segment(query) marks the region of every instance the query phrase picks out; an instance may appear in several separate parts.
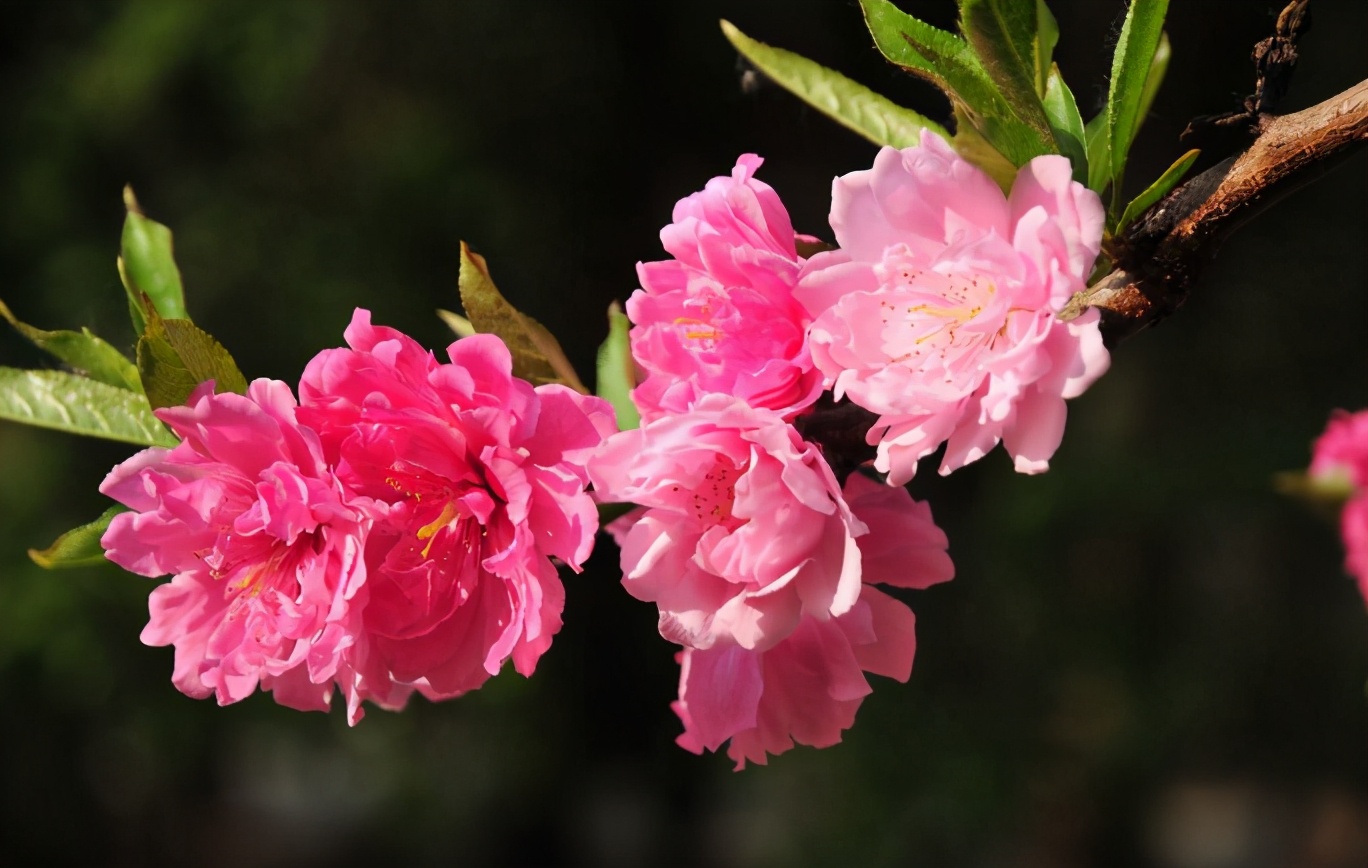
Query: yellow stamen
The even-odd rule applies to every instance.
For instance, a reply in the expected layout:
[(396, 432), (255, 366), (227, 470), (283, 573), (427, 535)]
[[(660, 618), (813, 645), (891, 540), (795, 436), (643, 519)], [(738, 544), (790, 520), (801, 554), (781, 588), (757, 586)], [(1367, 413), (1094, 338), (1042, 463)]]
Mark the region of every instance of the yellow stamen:
[(682, 325), (691, 324), (700, 326), (704, 328), (688, 330), (684, 333), (686, 338), (696, 340), (718, 340), (722, 338), (723, 332), (710, 322), (696, 318), (680, 317), (674, 320), (674, 325)]
[(449, 526), (459, 513), (454, 501), (447, 501), (440, 514), (435, 520), (419, 529), (416, 533), (418, 540), (428, 540), (421, 552), (423, 557), (428, 557), (436, 535), (442, 528)]

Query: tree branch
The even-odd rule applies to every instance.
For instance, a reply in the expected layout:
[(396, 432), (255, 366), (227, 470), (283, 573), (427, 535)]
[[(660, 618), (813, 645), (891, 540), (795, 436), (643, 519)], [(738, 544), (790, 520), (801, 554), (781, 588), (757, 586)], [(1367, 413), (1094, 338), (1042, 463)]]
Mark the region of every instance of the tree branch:
[(1368, 141), (1368, 84), (1368, 79), (1318, 105), (1287, 116), (1261, 115), (1256, 122), (1257, 136), (1248, 149), (1194, 178), (1160, 201), (1113, 242), (1115, 270), (1070, 303), (1061, 316), (1067, 320), (1090, 306), (1101, 309), (1103, 333), (1111, 345), (1172, 313), (1185, 301), (1199, 272), (1231, 233), (1284, 196), (1320, 177)]

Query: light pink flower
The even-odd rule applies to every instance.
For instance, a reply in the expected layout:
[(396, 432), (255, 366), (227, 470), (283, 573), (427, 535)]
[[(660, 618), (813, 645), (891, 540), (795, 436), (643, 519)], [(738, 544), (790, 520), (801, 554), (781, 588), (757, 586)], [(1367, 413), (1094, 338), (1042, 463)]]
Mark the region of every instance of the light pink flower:
[(1324, 484), (1348, 487), (1350, 495), (1341, 512), (1341, 530), (1346, 552), (1345, 570), (1356, 578), (1361, 593), (1368, 604), (1368, 410), (1352, 413), (1336, 410), (1325, 431), (1317, 440), (1313, 448), (1313, 457), (1308, 473), (1314, 479)]
[(680, 201), (674, 209), (673, 222), (661, 231), (662, 245), (675, 259), (638, 264), (640, 287), (627, 302), (633, 354), (646, 376), (632, 395), (644, 418), (685, 410), (701, 393), (716, 392), (734, 395), (754, 406), (773, 409), (790, 418), (815, 401), (821, 390), (821, 375), (814, 370), (804, 339), (809, 317), (791, 295), (803, 260), (797, 253), (790, 218), (774, 190), (753, 177), (762, 160), (751, 154), (740, 157), (730, 177), (714, 177), (703, 190)]
[(450, 364), (441, 364), (410, 338), (392, 329), (372, 326), (368, 311), (357, 310), (345, 336), (351, 349), (324, 350), (308, 364), (300, 385), (300, 419), (317, 430), (336, 474), (352, 491), (383, 506), (365, 545), (368, 599), (362, 623), (374, 661), (397, 682), (414, 684), (429, 698), (451, 697), (478, 687), (510, 658), (518, 672), (529, 676), (561, 625), (564, 594), (552, 556), (577, 569), (591, 551), (598, 525), (596, 507), (586, 491), (585, 460), (615, 426), (609, 404), (559, 385), (533, 386), (512, 376), (510, 352), (492, 335), (470, 336), (449, 346)]
[(849, 611), (860, 594), (860, 555), (853, 539), (866, 530), (843, 501), (838, 483), (820, 453), (776, 412), (752, 407), (726, 394), (702, 396), (689, 412), (663, 416), (610, 438), (588, 468), (598, 496), (633, 503), (643, 508), (620, 537), (625, 588), (635, 597), (658, 604), (663, 637), (700, 650), (722, 639), (759, 651), (772, 646), (794, 631), (803, 615), (827, 618)]
[(863, 698), (872, 691), (864, 673), (878, 674), (905, 682), (910, 676), (915, 650), (914, 617), (909, 607), (871, 586), (875, 582), (920, 589), (954, 576), (943, 533), (935, 525), (926, 504), (913, 501), (904, 489), (882, 485), (852, 473), (844, 490), (854, 513), (869, 526), (869, 533), (857, 539), (864, 558), (864, 585), (855, 606), (837, 617), (826, 619), (807, 615), (790, 635), (766, 651), (748, 650), (733, 642), (719, 641), (706, 650), (686, 649), (677, 656), (682, 668), (678, 700), (672, 706), (686, 729), (676, 741), (695, 753), (715, 751), (730, 738), (728, 753), (740, 770), (747, 761), (765, 765), (768, 754), (780, 754), (797, 743), (821, 748), (840, 742), (843, 730), (850, 728)]
[(841, 249), (815, 255), (805, 267), (795, 294), (815, 318), (810, 330), (812, 358), (836, 393), (880, 415), (868, 438), (879, 447), (875, 466), (898, 485), (912, 478), (918, 460), (948, 442), (940, 472), (947, 473), (979, 458), (1001, 440), (1021, 473), (1042, 472), (1061, 441), (1065, 416), (1064, 399), (1080, 395), (1109, 365), (1094, 309), (1066, 323), (1057, 316), (1073, 294), (1083, 289), (1100, 247), (1105, 212), (1097, 195), (1071, 180), (1071, 167), (1063, 156), (1041, 156), (1022, 167), (1009, 198), (981, 171), (961, 158), (940, 137), (924, 131), (921, 144), (900, 151), (884, 147), (871, 170), (853, 172), (834, 181), (831, 224)]
[(184, 441), (173, 449), (148, 448), (113, 469), (100, 490), (135, 511), (117, 515), (101, 540), (109, 559), (133, 572), (148, 576), (173, 575), (172, 581), (153, 590), (149, 603), (151, 618), (141, 637), (148, 645), (176, 645), (173, 684), (194, 698), (215, 695), (220, 705), (239, 701), (261, 686), (282, 704), (304, 710), (326, 710), (335, 684), (344, 694), (354, 723), (363, 698), (392, 709), (402, 705), (412, 690), (365, 666), (363, 649), (357, 648), (368, 571), (361, 553), (374, 516), (369, 503), (352, 498), (327, 467), (316, 435), (297, 423), (295, 399), (286, 383), (257, 379), (244, 396), (213, 393), (212, 382), (197, 389), (186, 405), (156, 412)]

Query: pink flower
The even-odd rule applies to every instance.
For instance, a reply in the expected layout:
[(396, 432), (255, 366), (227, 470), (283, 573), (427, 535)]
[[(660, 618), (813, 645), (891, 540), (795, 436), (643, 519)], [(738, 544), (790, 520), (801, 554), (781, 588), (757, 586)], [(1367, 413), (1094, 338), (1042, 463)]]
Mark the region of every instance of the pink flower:
[(1356, 578), (1361, 594), (1368, 604), (1368, 493), (1361, 493), (1345, 504), (1341, 514), (1341, 530), (1346, 552), (1345, 570)]
[(919, 459), (948, 442), (940, 472), (947, 473), (979, 458), (1001, 440), (1022, 473), (1042, 472), (1062, 439), (1066, 399), (1081, 394), (1109, 365), (1094, 309), (1066, 323), (1057, 316), (1074, 293), (1082, 290), (1099, 251), (1105, 213), (1097, 195), (1071, 180), (1069, 161), (1059, 156), (1039, 156), (1021, 169), (1009, 197), (935, 134), (923, 132), (921, 144), (899, 151), (884, 147), (870, 170), (851, 173), (834, 181), (831, 224), (841, 249), (818, 254), (808, 261), (795, 294), (815, 318), (810, 330), (812, 358), (836, 393), (880, 415), (868, 438), (878, 445), (876, 465), (896, 485), (910, 480)]
[(686, 649), (677, 656), (681, 666), (679, 700), (672, 705), (685, 728), (677, 743), (694, 752), (715, 751), (730, 738), (728, 753), (740, 770), (747, 761), (765, 765), (768, 754), (780, 754), (798, 743), (820, 748), (835, 744), (852, 724), (862, 699), (872, 691), (864, 673), (874, 673), (905, 682), (910, 676), (915, 650), (914, 617), (909, 607), (871, 586), (875, 582), (920, 589), (954, 576), (943, 533), (935, 525), (926, 504), (913, 501), (904, 489), (881, 485), (853, 473), (844, 490), (854, 513), (868, 525), (869, 533), (857, 539), (864, 558), (864, 585), (855, 607), (830, 620), (806, 615), (790, 635), (766, 651), (748, 650), (735, 643), (719, 641), (706, 650)]
[(821, 375), (813, 369), (804, 338), (809, 317), (791, 295), (802, 263), (789, 217), (773, 188), (752, 177), (763, 161), (753, 154), (740, 157), (730, 177), (714, 177), (703, 190), (680, 201), (674, 209), (673, 222), (661, 231), (661, 241), (674, 259), (637, 265), (641, 287), (627, 302), (633, 355), (647, 376), (632, 394), (645, 419), (686, 409), (701, 393), (728, 393), (791, 418), (811, 404), (821, 391)]
[(804, 615), (825, 619), (850, 611), (861, 591), (860, 555), (853, 539), (866, 530), (846, 506), (834, 476), (819, 452), (776, 412), (752, 407), (726, 394), (702, 396), (689, 412), (663, 416), (610, 438), (588, 468), (599, 497), (635, 503), (643, 508), (620, 537), (625, 588), (635, 597), (659, 605), (661, 635), (687, 647), (705, 649), (720, 641), (733, 642), (746, 649), (765, 650), (792, 633)]
[(596, 507), (586, 491), (585, 460), (615, 426), (609, 404), (559, 385), (533, 386), (511, 376), (511, 356), (501, 340), (488, 334), (468, 337), (449, 346), (450, 364), (441, 364), (411, 339), (395, 330), (371, 325), (368, 311), (358, 309), (345, 335), (350, 348), (323, 351), (309, 363), (302, 378), (300, 419), (317, 430), (338, 478), (359, 495), (381, 505), (365, 549), (367, 602), (362, 624), (374, 662), (397, 682), (414, 684), (429, 698), (448, 698), (478, 687), (510, 658), (518, 672), (529, 676), (561, 625), (564, 594), (552, 556), (577, 569), (591, 551), (598, 525)]
[(365, 697), (387, 708), (401, 707), (412, 689), (371, 670), (356, 654), (368, 570), (361, 552), (372, 522), (370, 503), (353, 498), (328, 469), (316, 434), (297, 423), (295, 400), (287, 384), (257, 379), (244, 396), (213, 393), (212, 382), (198, 388), (185, 405), (156, 412), (184, 441), (173, 449), (149, 448), (118, 465), (101, 484), (101, 491), (135, 511), (117, 515), (101, 540), (110, 561), (145, 576), (174, 575), (172, 581), (153, 590), (149, 603), (151, 618), (141, 637), (150, 646), (176, 645), (173, 683), (186, 694), (199, 698), (214, 694), (221, 705), (239, 701), (261, 686), (282, 704), (304, 710), (327, 710), (334, 684), (344, 693), (354, 722)]
[(1337, 488), (1343, 486), (1349, 490), (1350, 495), (1341, 512), (1341, 530), (1346, 552), (1346, 570), (1357, 579), (1361, 593), (1368, 604), (1368, 409), (1354, 413), (1337, 410), (1332, 416), (1325, 431), (1315, 442), (1309, 475), (1322, 484)]
[(1332, 415), (1326, 429), (1314, 444), (1312, 461), (1308, 473), (1322, 482), (1337, 481), (1356, 489), (1368, 489), (1368, 410), (1351, 413), (1337, 409)]
[(528, 675), (560, 626), (563, 593), (552, 556), (577, 568), (590, 552), (598, 522), (582, 465), (615, 425), (607, 403), (552, 384), (536, 388), (512, 377), (509, 351), (494, 336), (471, 336), (450, 347), (451, 364), (441, 364), (398, 331), (371, 327), (368, 312), (359, 309), (346, 333), (352, 349), (325, 350), (308, 365), (301, 387), (302, 407), (283, 383), (258, 379), (245, 395), (214, 395), (211, 382), (197, 389), (187, 405), (156, 413), (184, 440), (173, 449), (149, 448), (113, 469), (100, 490), (134, 510), (115, 517), (102, 541), (109, 559), (138, 574), (175, 576), (152, 593), (145, 643), (177, 646), (173, 683), (192, 697), (216, 695), (220, 704), (237, 702), (261, 686), (285, 706), (326, 711), (335, 685), (345, 695), (351, 724), (362, 718), (362, 700), (398, 709), (415, 689), (435, 699), (477, 688), (508, 659)]

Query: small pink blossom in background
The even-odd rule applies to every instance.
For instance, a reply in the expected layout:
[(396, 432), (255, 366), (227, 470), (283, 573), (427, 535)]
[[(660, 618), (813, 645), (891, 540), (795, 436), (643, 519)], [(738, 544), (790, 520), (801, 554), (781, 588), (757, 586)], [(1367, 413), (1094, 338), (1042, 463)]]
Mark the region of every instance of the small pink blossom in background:
[(807, 262), (795, 293), (815, 319), (809, 332), (812, 358), (836, 393), (879, 415), (868, 441), (878, 446), (876, 465), (895, 485), (911, 480), (919, 459), (948, 443), (940, 471), (945, 474), (979, 458), (1001, 440), (1021, 473), (1043, 472), (1063, 436), (1066, 399), (1080, 395), (1109, 365), (1094, 309), (1066, 323), (1057, 317), (1073, 294), (1083, 289), (1100, 249), (1105, 212), (1097, 195), (1071, 180), (1071, 165), (1061, 156), (1041, 156), (1021, 168), (1009, 197), (985, 174), (956, 154), (944, 140), (924, 130), (920, 145), (901, 150), (881, 149), (872, 169), (844, 175), (834, 181), (831, 225), (841, 249), (817, 254)]
[(882, 485), (853, 473), (845, 485), (844, 494), (854, 514), (866, 524), (869, 532), (856, 539), (863, 557), (863, 587), (853, 608), (832, 619), (806, 615), (791, 634), (768, 650), (748, 650), (733, 642), (719, 641), (706, 650), (686, 649), (677, 656), (681, 666), (679, 698), (672, 706), (685, 727), (677, 742), (691, 752), (715, 751), (729, 739), (728, 753), (740, 770), (747, 761), (760, 764), (798, 743), (820, 748), (837, 743), (852, 724), (863, 698), (872, 691), (864, 673), (883, 675), (904, 682), (910, 677), (915, 650), (914, 615), (906, 605), (873, 587), (874, 583), (921, 589), (954, 576), (944, 533), (934, 524), (927, 504), (913, 501), (904, 489)]
[(751, 154), (740, 157), (730, 177), (714, 177), (703, 190), (680, 201), (674, 209), (673, 222), (661, 231), (661, 241), (673, 259), (637, 265), (641, 288), (628, 299), (632, 353), (646, 376), (632, 394), (645, 419), (685, 410), (700, 394), (714, 392), (735, 395), (753, 406), (772, 409), (790, 418), (814, 402), (821, 390), (821, 375), (813, 368), (804, 337), (809, 316), (791, 296), (801, 265), (789, 216), (774, 190), (753, 177), (763, 160)]
[(117, 515), (101, 540), (109, 560), (146, 577), (173, 574), (173, 580), (154, 589), (149, 602), (151, 618), (141, 637), (147, 645), (175, 645), (174, 685), (193, 698), (214, 695), (221, 705), (242, 700), (259, 686), (282, 704), (302, 710), (327, 709), (334, 685), (341, 690), (355, 719), (364, 698), (391, 709), (402, 705), (412, 690), (368, 666), (359, 648), (367, 569), (361, 552), (373, 520), (372, 504), (349, 494), (327, 467), (317, 435), (297, 423), (295, 399), (286, 383), (257, 379), (245, 395), (214, 394), (211, 383), (197, 389), (186, 405), (156, 411), (184, 442), (172, 449), (148, 448), (116, 467), (100, 486), (102, 492), (135, 511)]
[(1352, 493), (1341, 511), (1341, 531), (1346, 551), (1346, 571), (1356, 578), (1362, 595), (1368, 604), (1368, 409), (1354, 413), (1335, 411), (1325, 431), (1317, 440), (1313, 448), (1313, 457), (1308, 473), (1315, 480), (1337, 486), (1347, 486)]
[(1308, 472), (1313, 477), (1323, 481), (1338, 479), (1355, 489), (1368, 490), (1368, 410), (1351, 413), (1337, 409), (1332, 415), (1325, 430), (1314, 444), (1312, 461)]
[(804, 615), (824, 619), (849, 611), (860, 595), (860, 555), (854, 541), (866, 528), (848, 509), (836, 480), (820, 453), (776, 412), (753, 407), (728, 395), (712, 394), (701, 397), (689, 412), (662, 416), (636, 429), (613, 435), (588, 465), (597, 496), (640, 505), (629, 528), (619, 531), (624, 586), (634, 597), (658, 604), (661, 635), (679, 644), (704, 650), (720, 640), (755, 650), (769, 649), (793, 632)]
[(365, 546), (367, 601), (362, 622), (373, 663), (397, 682), (412, 684), (430, 698), (448, 698), (479, 687), (510, 658), (518, 672), (529, 676), (561, 625), (564, 593), (552, 556), (577, 569), (591, 551), (598, 526), (596, 506), (586, 491), (585, 460), (616, 427), (609, 404), (559, 385), (533, 386), (512, 376), (510, 351), (494, 335), (469, 336), (449, 346), (450, 364), (442, 364), (410, 338), (392, 329), (371, 325), (368, 311), (357, 310), (345, 336), (350, 348), (322, 351), (306, 368), (300, 385), (300, 419), (317, 431), (336, 474), (354, 493), (382, 505)]

